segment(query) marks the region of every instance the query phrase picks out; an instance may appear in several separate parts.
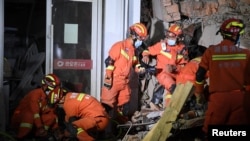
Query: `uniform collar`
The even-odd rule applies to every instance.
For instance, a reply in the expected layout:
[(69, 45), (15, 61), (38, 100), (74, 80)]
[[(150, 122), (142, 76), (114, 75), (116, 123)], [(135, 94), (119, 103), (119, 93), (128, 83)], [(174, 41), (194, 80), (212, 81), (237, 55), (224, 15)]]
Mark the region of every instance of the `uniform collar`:
[(234, 42), (230, 41), (232, 40), (225, 39), (221, 41), (221, 44), (231, 45), (235, 45)]
[(134, 48), (133, 44), (131, 43), (133, 42), (131, 38), (127, 38), (125, 41), (125, 47), (130, 48)]

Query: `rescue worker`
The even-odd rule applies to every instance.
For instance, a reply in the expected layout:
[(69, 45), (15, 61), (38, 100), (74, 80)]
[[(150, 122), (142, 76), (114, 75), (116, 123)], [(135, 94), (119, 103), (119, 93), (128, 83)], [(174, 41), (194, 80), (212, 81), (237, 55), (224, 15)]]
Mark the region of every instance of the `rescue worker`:
[(145, 73), (145, 68), (140, 65), (136, 56), (135, 50), (142, 45), (142, 43), (148, 35), (147, 29), (144, 24), (140, 23), (135, 23), (129, 27), (128, 37), (125, 40), (116, 42), (109, 51), (109, 56), (105, 59), (106, 68), (105, 72), (104, 85), (102, 88), (101, 98), (101, 102), (104, 106), (107, 112), (110, 113), (110, 111), (114, 110), (115, 115), (111, 115), (112, 119), (116, 117), (116, 110), (120, 114), (124, 116), (128, 116), (129, 110), (128, 103), (130, 100), (131, 90), (129, 84), (131, 72), (131, 68), (134, 68), (137, 73)]
[[(207, 48), (203, 46), (198, 45), (197, 46), (193, 46), (193, 47), (188, 49), (188, 55), (190, 60), (180, 71), (177, 75), (176, 78), (176, 84), (184, 84), (188, 82), (188, 81), (193, 83), (195, 86), (196, 77), (196, 73), (198, 69), (202, 56)], [(204, 116), (204, 113), (207, 107), (207, 101), (204, 95), (195, 95), (195, 92), (194, 95), (192, 95), (189, 97), (188, 98), (185, 105), (189, 107), (185, 108), (189, 110), (185, 112), (180, 115), (181, 118), (188, 119)], [(208, 77), (208, 73), (206, 76), (206, 80)]]
[(248, 124), (246, 116), (246, 111), (244, 111), (243, 103), (245, 94), (247, 90), (249, 94), (250, 68), (250, 50), (241, 48), (238, 45), (240, 36), (244, 33), (245, 26), (242, 20), (238, 19), (231, 18), (224, 21), (220, 27), (219, 31), (223, 39), (219, 44), (215, 45), (210, 45), (208, 49), (205, 52), (199, 65), (198, 70), (196, 74), (196, 83), (195, 92), (199, 95), (203, 93), (204, 86), (204, 82), (206, 72), (209, 71), (209, 91), (208, 108), (205, 114), (205, 120), (203, 130), (207, 135), (209, 125), (239, 125)]
[(57, 128), (57, 117), (55, 113), (54, 112), (54, 108), (49, 105), (48, 102), (48, 96), (49, 92), (56, 88), (60, 86), (60, 81), (58, 77), (54, 74), (47, 74), (42, 80), (42, 84), (40, 88), (35, 88), (37, 89), (32, 90), (23, 97), (14, 111), (14, 112), (11, 119), (11, 127), (16, 133), (16, 138), (19, 140), (24, 139), (30, 135), (38, 137), (46, 137), (47, 135), (48, 130), (52, 129), (52, 130)]
[(107, 113), (106, 113), (105, 109), (97, 99), (88, 94), (75, 92), (68, 92), (62, 101), (64, 101), (63, 106), (66, 116), (65, 114), (66, 129), (65, 136), (67, 137), (76, 138), (80, 141), (93, 141), (98, 137), (98, 133), (104, 131), (107, 126), (109, 122), (109, 118)]
[(188, 61), (188, 56), (187, 58), (188, 53), (186, 48), (184, 44), (181, 41), (182, 30), (180, 26), (176, 24), (171, 24), (166, 33), (166, 37), (165, 40), (163, 40), (149, 47), (148, 48), (148, 49), (143, 51), (142, 56), (143, 56), (142, 60), (143, 62), (148, 64), (149, 62), (149, 56), (156, 56), (156, 68), (157, 70), (156, 77), (158, 81), (167, 91), (165, 102), (166, 102), (165, 106), (167, 106), (168, 105), (171, 98), (171, 96), (176, 86), (176, 81), (175, 83), (176, 76), (179, 72), (180, 68), (184, 66)]
[(203, 54), (207, 48), (206, 47), (197, 45), (198, 46), (191, 48), (193, 49), (188, 50), (189, 55), (188, 55), (190, 60), (185, 66), (181, 68), (179, 72), (176, 76), (176, 84), (184, 84), (188, 81), (193, 82), (191, 83), (195, 84), (196, 78), (196, 71), (198, 70), (199, 64), (201, 60), (201, 58)]

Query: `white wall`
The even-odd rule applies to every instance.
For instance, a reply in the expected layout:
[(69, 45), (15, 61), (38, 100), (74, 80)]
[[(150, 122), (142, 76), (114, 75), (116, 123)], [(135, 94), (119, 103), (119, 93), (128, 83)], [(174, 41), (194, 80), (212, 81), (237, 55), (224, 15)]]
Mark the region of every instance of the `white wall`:
[[(108, 57), (108, 52), (111, 46), (116, 42), (125, 39), (128, 28), (132, 24), (140, 21), (140, 0), (106, 0), (104, 4), (104, 20), (103, 18), (104, 23), (103, 32), (104, 30), (103, 37), (103, 60)], [(102, 69), (104, 70), (105, 65)], [(105, 62), (101, 62), (99, 63), (103, 63)]]
[[(105, 59), (108, 55), (108, 52), (113, 43), (117, 41), (122, 40), (124, 37), (124, 33), (125, 17), (124, 8), (125, 10), (124, 3), (127, 0), (107, 0), (105, 1), (104, 16), (104, 31), (103, 42), (104, 50), (103, 48), (104, 53), (104, 57)], [(101, 24), (100, 22), (99, 24)]]
[(111, 46), (116, 42), (122, 40), (126, 37), (127, 29), (129, 26), (136, 22), (140, 22), (140, 0), (106, 0), (105, 2), (104, 15), (104, 29), (103, 44), (104, 50), (103, 48), (104, 54), (104, 58), (108, 57), (108, 52)]

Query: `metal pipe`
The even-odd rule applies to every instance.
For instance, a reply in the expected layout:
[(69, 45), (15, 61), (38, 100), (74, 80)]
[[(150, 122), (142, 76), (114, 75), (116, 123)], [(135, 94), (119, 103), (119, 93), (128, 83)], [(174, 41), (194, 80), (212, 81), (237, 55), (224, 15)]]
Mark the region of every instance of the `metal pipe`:
[(117, 125), (117, 128), (122, 127), (131, 127), (129, 126), (133, 127), (136, 126), (140, 126), (153, 124), (157, 123), (155, 122), (140, 123), (137, 123), (133, 124), (132, 122), (129, 124), (125, 124)]

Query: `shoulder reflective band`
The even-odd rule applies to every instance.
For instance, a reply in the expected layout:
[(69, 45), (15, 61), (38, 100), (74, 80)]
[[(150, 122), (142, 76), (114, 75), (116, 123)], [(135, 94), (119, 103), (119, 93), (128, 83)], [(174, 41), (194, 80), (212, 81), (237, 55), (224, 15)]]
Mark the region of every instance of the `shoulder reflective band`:
[(83, 97), (84, 99), (85, 94), (84, 93), (80, 93), (77, 98), (78, 101), (82, 101)]
[(231, 54), (227, 55), (212, 55), (212, 60), (241, 60), (246, 59), (246, 54)]
[(123, 50), (121, 50), (121, 54), (128, 60), (129, 60), (129, 55)]
[(44, 129), (48, 131), (49, 127), (50, 126), (44, 125)]
[(20, 127), (31, 128), (34, 126), (30, 123), (22, 123), (21, 122)]
[(77, 134), (79, 134), (84, 131), (82, 128), (77, 128)]
[(177, 59), (182, 59), (183, 57), (183, 55), (178, 54), (177, 57)]
[(193, 59), (192, 60), (200, 62), (202, 60), (200, 59), (202, 58), (198, 57)]
[(40, 116), (37, 112), (35, 115), (34, 113), (34, 118), (37, 119), (35, 118), (40, 118)]

